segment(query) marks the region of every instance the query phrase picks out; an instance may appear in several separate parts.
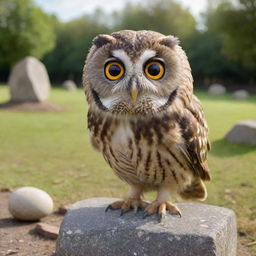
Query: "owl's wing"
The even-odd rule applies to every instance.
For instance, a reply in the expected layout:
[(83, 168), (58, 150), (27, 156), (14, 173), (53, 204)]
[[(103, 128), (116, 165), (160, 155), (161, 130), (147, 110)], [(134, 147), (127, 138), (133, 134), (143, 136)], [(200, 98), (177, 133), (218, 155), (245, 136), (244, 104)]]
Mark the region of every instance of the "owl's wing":
[(187, 165), (193, 172), (203, 180), (211, 180), (210, 170), (206, 161), (207, 157), (207, 153), (210, 149), (210, 144), (208, 138), (208, 127), (204, 115), (202, 108), (198, 99), (194, 95), (191, 102), (191, 103), (185, 110), (183, 115), (178, 116), (178, 121), (183, 139), (184, 139), (184, 144), (179, 146), (181, 153), (184, 157)]

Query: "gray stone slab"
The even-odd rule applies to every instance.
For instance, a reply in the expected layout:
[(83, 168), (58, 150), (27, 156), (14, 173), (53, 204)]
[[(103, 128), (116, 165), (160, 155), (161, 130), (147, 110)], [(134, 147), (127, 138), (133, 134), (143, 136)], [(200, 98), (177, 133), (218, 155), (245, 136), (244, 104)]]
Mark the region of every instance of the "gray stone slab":
[(158, 223), (156, 214), (142, 220), (143, 211), (138, 212), (136, 215), (132, 212), (127, 213), (120, 218), (120, 210), (104, 212), (108, 204), (119, 199), (109, 198), (93, 198), (75, 203), (67, 213), (62, 223), (56, 249), (56, 256), (164, 256), (211, 256), (215, 255), (220, 256), (235, 256), (237, 240), (236, 219), (234, 212), (228, 209), (199, 203), (177, 203), (182, 213), (182, 218), (170, 215), (166, 217), (162, 223)]
[(29, 56), (16, 63), (11, 72), (8, 83), (10, 87), (11, 102), (38, 102), (46, 100), (48, 97), (50, 87), (50, 83), (47, 71), (43, 63), (34, 57)]
[(256, 120), (248, 120), (246, 121), (242, 121), (236, 124), (228, 133), (225, 137), (226, 140), (233, 143), (243, 144), (252, 145), (256, 146)]

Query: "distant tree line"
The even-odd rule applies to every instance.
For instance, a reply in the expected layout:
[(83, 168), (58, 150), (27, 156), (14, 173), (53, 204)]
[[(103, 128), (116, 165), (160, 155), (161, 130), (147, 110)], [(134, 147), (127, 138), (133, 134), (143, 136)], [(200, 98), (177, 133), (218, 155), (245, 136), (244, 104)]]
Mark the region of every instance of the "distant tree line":
[(54, 16), (45, 13), (30, 0), (0, 0), (0, 80), (6, 79), (13, 64), (27, 55), (32, 55), (41, 59), (46, 64), (52, 83), (60, 83), (66, 79), (72, 79), (81, 84), (81, 76), (82, 68), (92, 40), (98, 33), (110, 33), (117, 30), (126, 29), (140, 30), (145, 29), (155, 30), (167, 35), (172, 34), (180, 38), (182, 47), (186, 50), (192, 69), (196, 84), (208, 84), (214, 82), (249, 84), (255, 87), (256, 68), (256, 0), (238, 0), (234, 3), (228, 0), (219, 1), (215, 5), (209, 0), (208, 8), (203, 15), (203, 22), (199, 29), (194, 17), (188, 10), (173, 0), (144, 0), (137, 4), (127, 4), (123, 10), (109, 14), (105, 13), (102, 9), (98, 9), (91, 15), (87, 15), (69, 22), (61, 22)]

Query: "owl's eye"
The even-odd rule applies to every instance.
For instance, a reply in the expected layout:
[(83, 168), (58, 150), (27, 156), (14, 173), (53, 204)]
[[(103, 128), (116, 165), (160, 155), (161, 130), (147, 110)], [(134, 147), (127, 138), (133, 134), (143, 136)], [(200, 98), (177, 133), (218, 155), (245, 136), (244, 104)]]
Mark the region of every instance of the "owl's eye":
[(105, 69), (105, 76), (110, 80), (115, 80), (119, 79), (123, 76), (124, 72), (124, 68), (122, 64), (118, 62), (114, 61), (112, 61), (107, 63), (106, 62)]
[(144, 69), (144, 71), (147, 77), (154, 80), (157, 80), (163, 77), (165, 70), (164, 64), (162, 62), (158, 61), (149, 61), (151, 62), (147, 63)]

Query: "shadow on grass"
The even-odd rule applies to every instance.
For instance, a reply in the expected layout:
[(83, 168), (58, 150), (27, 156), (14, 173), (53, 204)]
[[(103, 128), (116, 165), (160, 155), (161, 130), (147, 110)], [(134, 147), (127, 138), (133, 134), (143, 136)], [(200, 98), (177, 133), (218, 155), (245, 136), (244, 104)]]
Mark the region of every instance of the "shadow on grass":
[(256, 146), (252, 146), (237, 144), (230, 143), (223, 139), (218, 139), (220, 140), (216, 140), (211, 143), (211, 149), (210, 154), (220, 157), (231, 157), (237, 155), (245, 154), (249, 152), (255, 151), (256, 153)]

